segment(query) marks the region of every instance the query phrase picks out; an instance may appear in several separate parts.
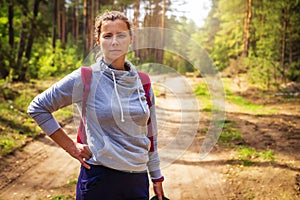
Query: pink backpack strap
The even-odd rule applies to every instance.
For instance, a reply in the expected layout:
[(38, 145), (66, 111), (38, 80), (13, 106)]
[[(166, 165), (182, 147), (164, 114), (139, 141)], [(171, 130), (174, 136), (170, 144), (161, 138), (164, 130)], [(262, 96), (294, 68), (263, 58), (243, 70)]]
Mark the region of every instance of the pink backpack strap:
[(78, 130), (77, 138), (77, 142), (80, 143), (85, 144), (86, 142), (86, 134), (85, 130), (86, 120), (86, 108), (87, 100), (89, 95), (91, 82), (92, 76), (92, 68), (90, 67), (82, 66), (81, 69), (81, 76), (84, 88), (83, 92), (82, 107), (82, 115), (80, 120), (80, 124)]
[[(148, 74), (147, 74), (143, 72), (138, 71), (139, 76), (143, 85), (143, 86), (145, 93), (146, 99), (149, 109), (152, 107), (152, 104), (150, 95), (151, 81)], [(148, 138), (150, 139), (151, 143), (150, 150), (148, 151), (153, 152), (154, 150), (154, 142), (152, 129), (151, 118), (149, 118), (147, 123), (148, 133)]]

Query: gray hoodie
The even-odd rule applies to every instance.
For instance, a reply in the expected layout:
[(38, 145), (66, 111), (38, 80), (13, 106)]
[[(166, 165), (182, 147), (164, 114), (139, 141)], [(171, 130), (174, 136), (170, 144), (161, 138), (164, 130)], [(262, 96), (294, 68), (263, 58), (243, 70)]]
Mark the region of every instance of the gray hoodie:
[[(158, 179), (162, 177), (159, 165), (160, 161), (157, 151), (157, 131), (154, 95), (151, 87), (150, 94), (152, 106), (148, 107), (143, 87), (136, 70), (130, 62), (126, 61), (126, 65), (130, 67), (129, 71), (115, 70), (111, 68), (101, 60), (90, 67), (93, 69), (90, 93), (87, 101), (86, 110), (86, 129), (87, 143), (93, 155), (87, 162), (91, 164), (100, 165), (123, 171), (134, 172), (140, 172), (149, 171), (152, 179)], [(34, 98), (28, 108), (28, 113), (49, 136), (61, 127), (54, 118), (51, 113), (70, 104), (76, 104), (80, 113), (83, 93), (83, 85), (81, 77), (81, 70), (77, 69), (49, 88), (45, 91)], [(150, 141), (147, 136), (147, 122), (149, 117), (151, 117), (151, 124), (154, 147), (154, 151), (150, 153)]]

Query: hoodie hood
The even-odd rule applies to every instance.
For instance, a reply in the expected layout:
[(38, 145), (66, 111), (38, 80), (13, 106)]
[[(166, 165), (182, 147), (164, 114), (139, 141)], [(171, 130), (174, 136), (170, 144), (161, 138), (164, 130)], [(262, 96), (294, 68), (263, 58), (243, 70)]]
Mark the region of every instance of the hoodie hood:
[(124, 109), (122, 103), (121, 98), (124, 98), (124, 95), (120, 95), (119, 90), (122, 88), (126, 88), (131, 93), (135, 93), (133, 92), (137, 91), (140, 105), (142, 108), (144, 113), (146, 113), (146, 109), (144, 104), (142, 98), (145, 95), (140, 93), (144, 92), (142, 83), (136, 70), (132, 64), (128, 61), (126, 60), (124, 64), (128, 70), (129, 71), (121, 70), (117, 70), (107, 63), (101, 59), (96, 60), (98, 61), (100, 67), (100, 71), (102, 71), (104, 76), (108, 77), (112, 82), (113, 80), (114, 87), (114, 91), (120, 108), (120, 112), (121, 122), (125, 122), (124, 115)]
[(139, 79), (138, 74), (136, 70), (132, 64), (128, 61), (125, 61), (125, 64), (129, 70), (128, 71), (122, 70), (117, 70), (112, 66), (108, 64), (102, 60), (99, 61), (100, 69), (103, 73), (106, 76), (113, 80), (113, 73), (115, 77), (118, 84), (119, 85), (125, 87), (134, 87), (136, 88), (137, 83), (137, 79)]

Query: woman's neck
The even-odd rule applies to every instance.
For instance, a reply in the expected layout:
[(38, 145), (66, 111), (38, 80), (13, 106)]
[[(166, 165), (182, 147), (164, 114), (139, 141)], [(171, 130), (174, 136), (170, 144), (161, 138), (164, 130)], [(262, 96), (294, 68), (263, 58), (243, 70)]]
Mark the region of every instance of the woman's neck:
[(124, 63), (125, 65), (125, 56), (124, 58), (120, 58), (111, 62), (112, 61), (107, 61), (104, 57), (104, 61), (113, 67), (114, 69), (119, 70), (123, 70), (125, 71), (126, 69)]

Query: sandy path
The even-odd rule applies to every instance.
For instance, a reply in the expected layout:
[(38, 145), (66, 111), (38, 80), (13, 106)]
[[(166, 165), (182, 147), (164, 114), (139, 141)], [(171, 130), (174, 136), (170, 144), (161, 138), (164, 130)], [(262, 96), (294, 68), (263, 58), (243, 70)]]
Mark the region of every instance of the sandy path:
[[(158, 78), (151, 80), (160, 84), (166, 88), (165, 96), (157, 98), (158, 110), (157, 108), (158, 118), (160, 149), (162, 164), (162, 169), (165, 179), (164, 185), (166, 196), (173, 200), (180, 199), (224, 199), (223, 179), (220, 167), (214, 162), (219, 159), (218, 155), (209, 155), (203, 160), (199, 160), (199, 155), (197, 151), (200, 147), (198, 143), (194, 141), (198, 128), (198, 110), (194, 111), (195, 103), (191, 92), (185, 82), (176, 78)], [(65, 187), (69, 181), (74, 180), (78, 174), (79, 164), (61, 149), (56, 146), (48, 137), (41, 137), (26, 146), (23, 151), (17, 152), (13, 155), (8, 157), (5, 162), (0, 165), (1, 169), (0, 176), (0, 199), (5, 200), (14, 199), (48, 199), (60, 194), (73, 194), (74, 196), (75, 191), (70, 191), (70, 187)], [(74, 133), (73, 122), (64, 127), (69, 133)], [(71, 188), (74, 189), (74, 184)]]
[[(6, 200), (13, 199), (13, 200), (20, 199), (42, 199), (55, 196), (61, 188), (64, 185), (74, 178), (78, 172), (79, 166), (78, 162), (72, 158), (60, 148), (48, 137), (41, 137), (27, 145), (22, 152), (18, 152), (13, 156), (9, 156), (6, 162), (7, 167), (5, 167), (1, 173), (1, 184), (0, 199)], [(71, 123), (64, 127), (69, 133), (71, 129)]]
[(203, 159), (200, 159), (200, 149), (204, 136), (199, 141), (199, 126), (203, 128), (204, 124), (199, 124), (199, 118), (208, 117), (200, 115), (198, 103), (188, 82), (181, 77), (153, 77), (152, 82), (160, 84), (165, 92), (161, 97), (157, 98), (159, 137), (159, 151), (162, 163), (162, 172), (166, 178), (164, 185), (166, 196), (172, 199), (191, 199), (196, 200), (207, 199), (224, 199), (224, 179), (221, 170), (216, 161), (220, 159), (218, 154), (210, 154)]

